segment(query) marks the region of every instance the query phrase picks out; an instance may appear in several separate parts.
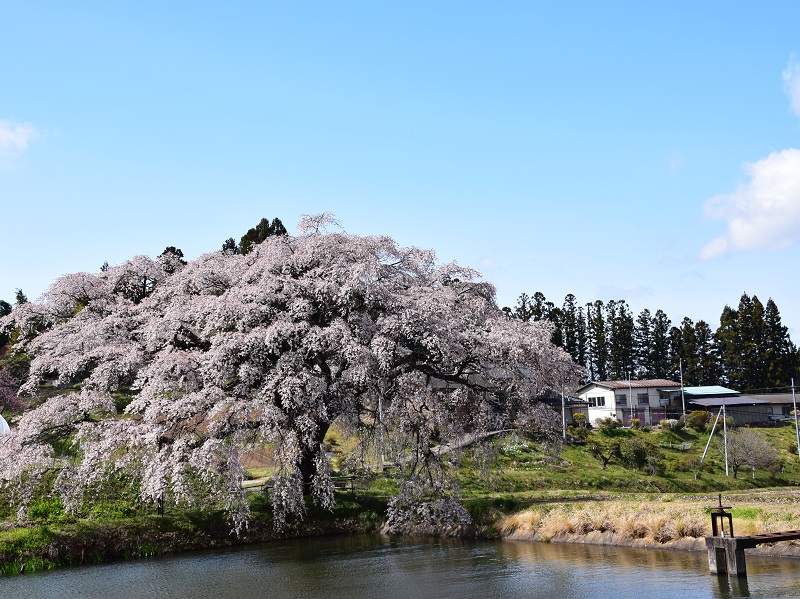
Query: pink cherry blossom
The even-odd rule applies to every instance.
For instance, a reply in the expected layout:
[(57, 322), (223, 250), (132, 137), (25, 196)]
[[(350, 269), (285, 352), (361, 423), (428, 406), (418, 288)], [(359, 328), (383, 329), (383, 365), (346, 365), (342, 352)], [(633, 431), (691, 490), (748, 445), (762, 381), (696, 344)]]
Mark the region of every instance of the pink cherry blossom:
[[(322, 449), (323, 438), (335, 420), (362, 437), (362, 455), (373, 460), (379, 437), (388, 458), (400, 465), (404, 474), (403, 493), (392, 505), (391, 524), (399, 528), (401, 521), (463, 521), (466, 513), (456, 507), (458, 494), (447, 476), (447, 463), (458, 451), (445, 454), (434, 447), (466, 435), (549, 420), (535, 398), (548, 388), (557, 388), (579, 374), (567, 354), (552, 345), (547, 324), (508, 319), (495, 303), (493, 287), (472, 270), (455, 264), (437, 264), (433, 252), (399, 246), (391, 239), (327, 231), (336, 224), (330, 215), (305, 218), (302, 235), (270, 237), (245, 255), (217, 251), (180, 266), (140, 256), (97, 274), (79, 273), (59, 278), (39, 301), (17, 306), (0, 327), (18, 331), (13, 349), (31, 356), (30, 374), (20, 390), (38, 402), (44, 391), (63, 390), (23, 416), (18, 426), (0, 442), (0, 476), (24, 506), (44, 468), (62, 467), (55, 488), (73, 510), (91, 498), (92, 491), (122, 475), (137, 479), (142, 501), (217, 505), (228, 511), (237, 530), (245, 525), (248, 516), (239, 457), (242, 451), (271, 444), (279, 467), (270, 492), (277, 527), (292, 513), (302, 515), (304, 493), (330, 508), (334, 499), (330, 464)], [(54, 451), (52, 441), (58, 436), (74, 439), (79, 458), (67, 461)], [(111, 392), (131, 397), (121, 414), (116, 411)], [(421, 512), (415, 507), (423, 498), (431, 504)]]

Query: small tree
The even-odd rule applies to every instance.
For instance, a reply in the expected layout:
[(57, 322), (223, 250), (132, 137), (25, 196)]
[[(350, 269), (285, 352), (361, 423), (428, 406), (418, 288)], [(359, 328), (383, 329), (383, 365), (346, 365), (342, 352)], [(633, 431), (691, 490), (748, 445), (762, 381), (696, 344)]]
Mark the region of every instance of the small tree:
[(244, 255), (250, 253), (255, 245), (259, 244), (265, 241), (268, 237), (275, 236), (287, 235), (287, 231), (280, 219), (276, 217), (270, 222), (267, 218), (262, 218), (260, 222), (254, 227), (248, 230), (241, 239), (238, 248), (239, 253)]
[(661, 458), (656, 447), (649, 441), (639, 436), (625, 439), (620, 443), (620, 455), (628, 464), (631, 469), (638, 469), (647, 465), (651, 467), (651, 471), (655, 471), (655, 468)]
[(226, 239), (222, 246), (221, 250), (223, 253), (234, 254), (238, 254), (239, 252), (238, 246), (234, 238), (230, 238)]
[[(767, 468), (779, 460), (778, 453), (772, 445), (766, 440), (762, 434), (752, 429), (741, 429), (728, 434), (727, 441), (727, 450), (728, 462), (733, 472), (734, 479), (738, 476), (739, 469), (743, 466), (754, 468)], [(720, 454), (724, 456), (724, 449), (723, 440), (719, 439), (717, 443)]]
[(159, 255), (159, 262), (164, 270), (168, 274), (172, 274), (187, 264), (182, 250), (173, 246), (169, 246)]
[(596, 437), (593, 442), (591, 449), (593, 454), (601, 461), (602, 469), (605, 470), (608, 464), (613, 457), (620, 456), (620, 443), (615, 441), (610, 442), (606, 441), (599, 437)]

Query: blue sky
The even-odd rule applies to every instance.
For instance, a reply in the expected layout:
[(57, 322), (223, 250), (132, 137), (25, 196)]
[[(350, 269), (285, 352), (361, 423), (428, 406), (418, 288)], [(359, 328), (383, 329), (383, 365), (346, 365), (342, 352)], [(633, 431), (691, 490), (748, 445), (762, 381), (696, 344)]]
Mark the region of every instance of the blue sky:
[(189, 258), (219, 248), (226, 237), (239, 237), (262, 217), (280, 217), (291, 231), (300, 215), (332, 211), (351, 234), (391, 234), (399, 243), (435, 249), (440, 259), (476, 267), (497, 287), (499, 305), (513, 305), (520, 293), (542, 292), (558, 305), (571, 292), (582, 302), (625, 298), (634, 311), (664, 309), (675, 323), (687, 316), (716, 325), (724, 304), (736, 305), (742, 292), (775, 299), (796, 342), (800, 336), (800, 284), (796, 275), (800, 243), (800, 2), (707, 2), (501, 3), (455, 2), (32, 2), (2, 4), (3, 33), (0, 37), (0, 222), (4, 248), (0, 262), (0, 298), (12, 301), (16, 287), (35, 299), (61, 273), (98, 270), (103, 262), (117, 263), (137, 254), (158, 255), (167, 244), (180, 247)]

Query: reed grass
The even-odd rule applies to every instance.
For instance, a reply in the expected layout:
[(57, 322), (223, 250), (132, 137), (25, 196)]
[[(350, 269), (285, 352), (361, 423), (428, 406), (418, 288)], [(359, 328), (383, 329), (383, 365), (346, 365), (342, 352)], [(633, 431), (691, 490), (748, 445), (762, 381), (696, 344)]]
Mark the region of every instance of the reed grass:
[[(711, 535), (711, 523), (708, 500), (678, 501), (666, 496), (644, 501), (607, 500), (557, 505), (538, 505), (500, 519), (498, 529), (503, 537), (528, 538), (548, 541), (559, 535), (586, 535), (593, 532), (613, 533), (617, 540), (634, 540), (641, 539), (648, 543), (663, 544), (682, 539), (696, 539)], [(741, 505), (734, 513), (734, 529), (738, 536), (800, 529), (800, 504), (775, 504)]]

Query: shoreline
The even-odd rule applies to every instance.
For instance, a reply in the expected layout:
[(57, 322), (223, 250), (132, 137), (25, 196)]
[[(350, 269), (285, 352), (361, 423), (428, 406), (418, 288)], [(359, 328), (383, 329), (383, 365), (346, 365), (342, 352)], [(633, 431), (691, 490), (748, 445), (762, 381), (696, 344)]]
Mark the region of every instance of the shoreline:
[[(710, 532), (706, 497), (628, 497), (543, 497), (526, 509), (512, 513), (494, 507), (473, 513), (473, 524), (467, 526), (428, 528), (409, 526), (390, 536), (385, 528), (385, 501), (375, 498), (350, 496), (333, 512), (310, 508), (304, 520), (289, 521), (283, 530), (275, 531), (269, 512), (254, 513), (247, 529), (236, 537), (221, 513), (175, 512), (162, 516), (151, 515), (114, 521), (100, 521), (92, 519), (48, 522), (0, 523), (0, 576), (59, 568), (65, 566), (103, 563), (241, 546), (280, 540), (338, 535), (381, 534), (385, 536), (454, 539), (479, 539), (515, 542), (565, 543), (679, 551), (706, 551), (705, 538)], [(750, 496), (739, 503), (736, 530), (743, 536), (774, 530), (796, 529), (800, 512), (800, 490), (787, 490)], [(800, 559), (800, 541), (788, 541), (747, 549), (747, 555)]]
[[(634, 539), (609, 531), (592, 531), (586, 534), (560, 533), (548, 538), (538, 533), (531, 534), (520, 532), (504, 535), (490, 535), (484, 527), (442, 531), (438, 534), (415, 533), (412, 529), (396, 535), (389, 535), (378, 527), (364, 526), (349, 519), (329, 522), (307, 521), (296, 523), (288, 530), (276, 533), (268, 522), (262, 521), (256, 523), (242, 536), (211, 534), (196, 535), (166, 530), (161, 534), (132, 534), (142, 532), (135, 526), (101, 524), (53, 533), (49, 542), (38, 551), (21, 550), (12, 555), (7, 551), (0, 553), (0, 577), (78, 565), (87, 565), (139, 559), (258, 544), (274, 541), (329, 536), (346, 536), (362, 534), (378, 534), (390, 537), (404, 537), (496, 540), (502, 542), (524, 542), (593, 545), (651, 550), (706, 552), (705, 537), (687, 537), (662, 543), (649, 539)], [(800, 545), (792, 545), (784, 542), (747, 549), (747, 555), (795, 559), (800, 558)], [(46, 526), (37, 525), (27, 530), (46, 529)]]
[[(604, 546), (681, 551), (703, 552), (707, 551), (704, 537), (687, 537), (662, 543), (646, 539), (633, 539), (608, 531), (593, 531), (585, 534), (563, 533), (557, 534), (547, 540), (537, 533), (533, 535), (522, 533), (505, 536), (500, 539), (509, 541), (597, 545)], [(768, 544), (764, 544), (752, 549), (747, 549), (746, 555), (800, 559), (800, 545), (791, 545), (786, 542)]]

